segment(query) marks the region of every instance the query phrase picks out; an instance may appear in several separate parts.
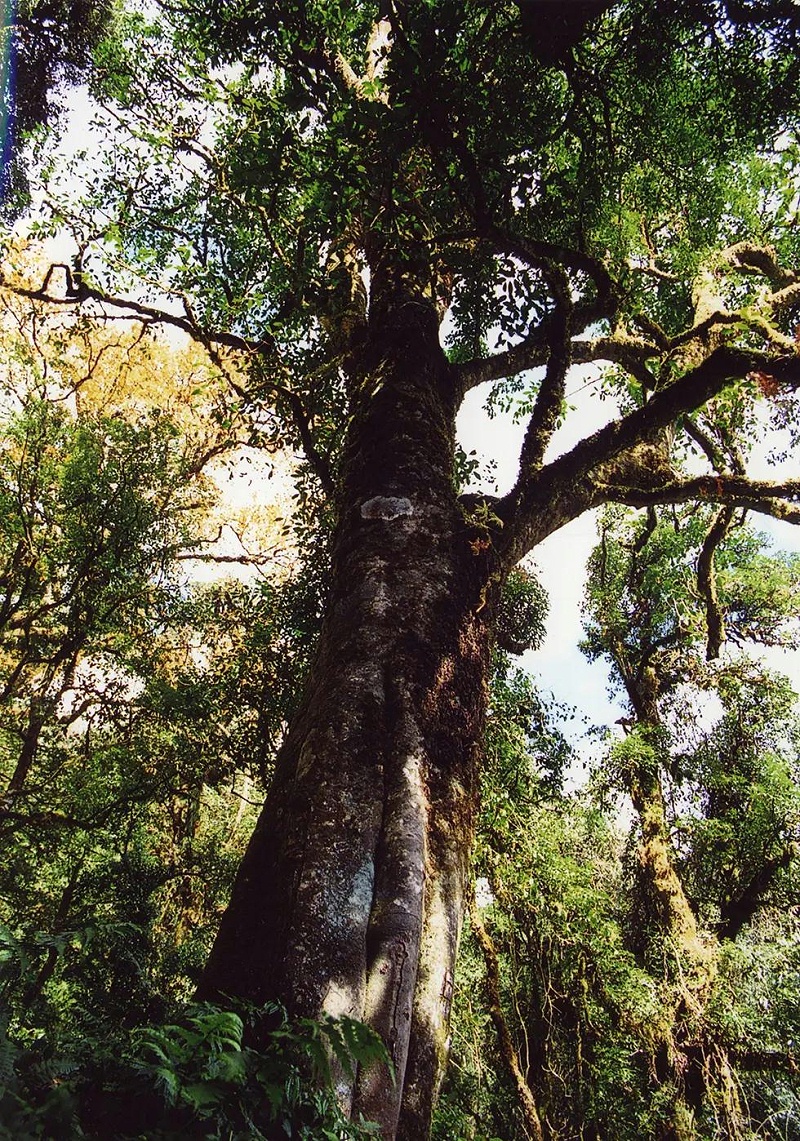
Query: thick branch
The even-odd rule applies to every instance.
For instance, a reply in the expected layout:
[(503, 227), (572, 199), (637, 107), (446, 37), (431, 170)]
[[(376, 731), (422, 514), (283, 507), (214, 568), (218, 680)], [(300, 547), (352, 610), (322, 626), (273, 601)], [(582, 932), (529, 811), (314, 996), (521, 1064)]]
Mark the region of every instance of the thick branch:
[[(545, 365), (549, 354), (548, 326), (546, 319), (533, 328), (521, 342), (507, 350), (488, 356), (453, 365), (452, 371), (457, 391), (463, 394), (483, 383), (503, 379)], [(577, 340), (573, 341), (572, 363), (586, 363), (597, 360), (615, 360), (615, 356), (607, 355), (598, 347), (596, 352), (591, 352), (589, 346), (600, 346), (603, 338), (591, 342)], [(597, 320), (595, 302), (573, 306), (571, 320), (571, 335), (576, 336)], [(650, 386), (655, 383), (650, 376)]]
[(516, 563), (533, 545), (586, 509), (611, 500), (640, 506), (696, 499), (744, 506), (794, 522), (800, 520), (800, 510), (774, 500), (797, 497), (798, 482), (779, 484), (751, 482), (739, 477), (703, 477), (682, 481), (667, 481), (655, 490), (606, 485), (591, 476), (617, 456), (707, 402), (733, 380), (760, 369), (793, 387), (800, 385), (800, 356), (770, 361), (766, 355), (722, 347), (714, 351), (703, 363), (654, 395), (646, 405), (605, 426), (538, 472), (521, 469), (516, 487), (496, 505), (496, 514), (504, 520), (503, 541), (504, 553)]
[(673, 337), (670, 341), (670, 349), (674, 350), (697, 339), (701, 339), (714, 331), (721, 325), (733, 325), (741, 323), (743, 317), (737, 312), (731, 312), (715, 309), (694, 325)]
[(592, 306), (595, 320), (612, 317), (617, 309), (618, 302), (614, 282), (604, 264), (587, 254), (550, 243), (532, 240), (509, 233), (493, 226), (485, 236), (498, 252), (504, 252), (535, 268), (541, 267), (543, 263), (554, 263), (562, 265), (566, 269), (585, 274), (594, 282), (597, 293)]
[(653, 343), (617, 333), (607, 337), (599, 337), (589, 341), (579, 340), (574, 342), (572, 348), (573, 363), (591, 363), (603, 361), (620, 365), (648, 391), (653, 391), (657, 386), (656, 378), (647, 365), (647, 360), (661, 355), (660, 347)]
[(766, 278), (777, 292), (798, 281), (797, 273), (784, 269), (778, 262), (776, 249), (770, 247), (758, 246), (752, 243), (742, 241), (727, 248), (722, 254), (722, 258), (735, 269), (745, 272), (758, 273)]
[(506, 378), (544, 365), (548, 358), (547, 339), (542, 325), (537, 325), (522, 342), (505, 351), (483, 358), (479, 358), (451, 366), (456, 391), (462, 395), (481, 384)]
[(800, 282), (795, 282), (772, 294), (770, 298), (770, 303), (773, 313), (779, 314), (785, 310), (800, 304)]

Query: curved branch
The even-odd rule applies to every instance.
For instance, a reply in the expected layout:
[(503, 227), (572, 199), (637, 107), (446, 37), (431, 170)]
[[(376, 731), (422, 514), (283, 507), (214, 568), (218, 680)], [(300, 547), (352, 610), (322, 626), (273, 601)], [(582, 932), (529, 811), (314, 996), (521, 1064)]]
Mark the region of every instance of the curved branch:
[(781, 267), (777, 259), (777, 252), (773, 247), (759, 246), (753, 243), (742, 241), (727, 248), (722, 254), (722, 259), (733, 268), (745, 273), (756, 273), (765, 276), (776, 291), (780, 290), (798, 281), (798, 275)]
[(298, 432), (304, 453), (326, 496), (332, 499), (336, 491), (336, 486), (327, 457), (316, 448), (307, 412), (303, 403), (298, 394), (285, 387), (275, 383), (270, 384), (276, 394), (286, 400), (289, 406), (293, 422)]
[[(182, 330), (194, 340), (205, 345), (210, 343), (231, 348), (248, 353), (268, 354), (275, 350), (275, 340), (270, 337), (254, 340), (223, 330), (210, 330), (199, 326), (189, 311), (183, 316), (129, 299), (117, 298), (81, 281), (75, 288), (71, 288), (71, 277), (67, 277), (67, 291), (63, 297), (51, 295), (47, 291), (54, 269), (61, 266), (55, 264), (49, 268), (42, 287), (36, 290), (4, 282), (0, 284), (14, 294), (38, 302), (65, 308), (80, 306), (87, 301), (93, 301), (118, 312), (121, 316), (151, 324), (163, 324)], [(102, 320), (105, 314), (98, 314)]]
[(787, 309), (800, 304), (800, 282), (795, 282), (772, 294), (770, 298), (770, 304), (774, 313), (780, 313)]
[(726, 504), (720, 511), (706, 535), (698, 558), (697, 569), (697, 582), (698, 590), (705, 602), (707, 637), (706, 660), (710, 661), (719, 657), (721, 646), (726, 637), (724, 617), (718, 598), (716, 588), (715, 553), (733, 525), (735, 514), (735, 507)]
[(551, 243), (533, 240), (510, 233), (498, 227), (492, 227), (483, 235), (477, 235), (492, 243), (496, 250), (512, 255), (534, 268), (540, 268), (544, 262), (560, 264), (566, 269), (582, 273), (589, 277), (594, 283), (598, 295), (592, 304), (593, 320), (612, 317), (617, 310), (618, 300), (614, 281), (603, 263), (590, 255)]
[(674, 350), (696, 339), (704, 337), (717, 329), (720, 325), (733, 325), (741, 323), (743, 319), (739, 312), (729, 312), (716, 309), (696, 324), (670, 339), (670, 350)]
[(778, 484), (752, 482), (738, 476), (704, 476), (688, 480), (668, 480), (652, 489), (605, 484), (596, 473), (617, 456), (706, 403), (733, 381), (761, 369), (789, 387), (800, 388), (800, 356), (770, 360), (766, 354), (747, 352), (723, 346), (713, 351), (704, 362), (653, 396), (644, 406), (608, 424), (538, 471), (521, 470), (516, 486), (496, 505), (495, 512), (504, 522), (502, 543), (504, 558), (517, 562), (538, 542), (585, 510), (611, 500), (639, 506), (686, 501), (693, 498), (750, 508), (792, 522), (800, 522), (800, 510), (780, 500), (800, 496), (800, 481)]

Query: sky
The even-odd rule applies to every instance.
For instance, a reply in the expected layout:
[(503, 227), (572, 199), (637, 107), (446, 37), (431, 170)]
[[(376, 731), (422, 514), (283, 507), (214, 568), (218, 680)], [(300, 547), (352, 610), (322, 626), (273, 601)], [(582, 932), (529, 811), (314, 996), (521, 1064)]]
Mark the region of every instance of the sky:
[[(547, 538), (534, 552), (533, 563), (550, 599), (545, 642), (538, 650), (525, 652), (519, 662), (532, 674), (545, 692), (551, 692), (557, 701), (578, 707), (591, 724), (611, 725), (624, 713), (624, 706), (608, 699), (608, 672), (601, 662), (589, 663), (577, 647), (582, 635), (581, 618), (588, 557), (597, 540), (595, 511), (582, 516)], [(510, 490), (516, 478), (525, 423), (514, 424), (507, 414), (489, 418), (484, 407), (492, 385), (484, 385), (469, 392), (458, 417), (458, 439), (464, 449), (493, 464), (493, 482), (482, 481), (479, 488), (501, 495)], [(547, 454), (548, 460), (565, 451), (614, 416), (617, 407), (611, 402), (597, 399), (596, 368), (573, 369), (574, 382), (567, 387), (574, 410), (555, 435)], [(566, 721), (563, 728), (575, 745), (580, 742), (586, 727), (584, 720)]]

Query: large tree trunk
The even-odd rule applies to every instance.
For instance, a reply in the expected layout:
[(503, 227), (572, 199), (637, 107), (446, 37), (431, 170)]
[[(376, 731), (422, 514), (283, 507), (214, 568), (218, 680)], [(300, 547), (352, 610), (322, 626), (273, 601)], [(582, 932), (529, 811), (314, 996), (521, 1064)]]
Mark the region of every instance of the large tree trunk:
[(348, 1015), (365, 1020), (381, 1034), (396, 1066), (397, 1086), (379, 1069), (360, 1074), (353, 1085), (343, 1079), (339, 1094), (352, 1110), (380, 1123), (385, 1137), (425, 1138), (445, 1055), (451, 988), (476, 808), (479, 747), (485, 708), (492, 584), (492, 558), (463, 517), (451, 479), (456, 403), (432, 305), (402, 296), (372, 323), (343, 462), (338, 527), (334, 544), (329, 602), (315, 661), (299, 709), (278, 759), (268, 799), (249, 846), (200, 988), (200, 997), (239, 996), (258, 1002), (278, 998), (297, 1016)]

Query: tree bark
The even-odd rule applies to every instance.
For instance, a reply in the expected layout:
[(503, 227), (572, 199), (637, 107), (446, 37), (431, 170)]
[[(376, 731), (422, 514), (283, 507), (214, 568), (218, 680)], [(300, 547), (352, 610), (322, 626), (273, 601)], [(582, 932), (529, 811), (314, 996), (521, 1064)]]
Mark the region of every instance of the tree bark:
[(382, 305), (373, 303), (370, 333), (360, 366), (361, 384), (345, 447), (327, 609), (315, 660), (299, 708), (277, 760), (272, 786), (241, 868), (199, 991), (199, 997), (282, 1001), (293, 1016), (346, 1015), (364, 1020), (381, 1033), (398, 1078), (394, 1086), (384, 1067), (362, 1072), (352, 1084), (342, 1074), (338, 1093), (347, 1110), (380, 1123), (384, 1137), (425, 1138), (445, 1057), (452, 980), (473, 834), (489, 655), (489, 622), (498, 575), (492, 553), (460, 510), (452, 478), (456, 403), (448, 364), (440, 348), (435, 310), (425, 300), (389, 291)]

